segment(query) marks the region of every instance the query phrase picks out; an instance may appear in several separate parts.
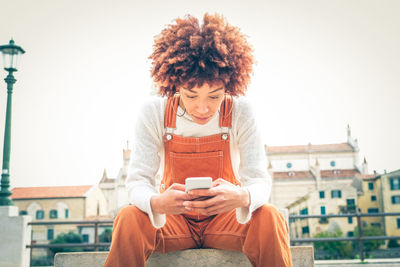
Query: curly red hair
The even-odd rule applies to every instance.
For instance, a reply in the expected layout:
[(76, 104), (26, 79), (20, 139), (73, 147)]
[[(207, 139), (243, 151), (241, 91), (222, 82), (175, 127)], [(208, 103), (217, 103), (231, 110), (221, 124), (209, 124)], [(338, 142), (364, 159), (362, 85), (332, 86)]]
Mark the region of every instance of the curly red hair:
[(184, 19), (178, 18), (175, 20), (176, 24), (170, 24), (156, 37), (153, 47), (153, 52), (149, 58), (152, 62), (151, 76), (156, 84), (159, 88), (159, 94), (166, 96), (172, 96), (180, 87), (185, 86), (192, 88), (196, 86), (201, 86), (206, 82), (211, 85), (222, 82), (227, 92), (232, 95), (244, 95), (247, 89), (252, 71), (253, 60), (252, 47), (248, 44), (244, 35), (240, 32), (239, 28), (229, 25), (223, 16), (217, 14), (211, 15), (205, 13), (203, 20), (203, 25), (200, 26), (198, 19), (190, 15), (186, 15)]

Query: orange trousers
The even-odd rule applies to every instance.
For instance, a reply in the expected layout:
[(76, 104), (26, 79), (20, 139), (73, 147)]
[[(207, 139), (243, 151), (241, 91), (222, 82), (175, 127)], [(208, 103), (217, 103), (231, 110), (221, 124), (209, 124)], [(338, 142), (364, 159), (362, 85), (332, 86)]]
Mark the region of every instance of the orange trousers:
[(146, 261), (154, 251), (164, 253), (172, 251), (194, 248), (213, 248), (243, 252), (254, 266), (283, 267), (292, 267), (288, 235), (288, 226), (280, 212), (273, 205), (265, 205), (253, 212), (250, 222), (242, 225), (237, 222), (235, 210), (225, 213), (199, 220), (181, 215), (167, 215), (167, 221), (163, 228), (157, 229), (153, 227), (147, 214), (133, 206), (124, 207), (119, 213), (114, 222), (110, 251), (104, 267), (137, 267), (146, 265)]

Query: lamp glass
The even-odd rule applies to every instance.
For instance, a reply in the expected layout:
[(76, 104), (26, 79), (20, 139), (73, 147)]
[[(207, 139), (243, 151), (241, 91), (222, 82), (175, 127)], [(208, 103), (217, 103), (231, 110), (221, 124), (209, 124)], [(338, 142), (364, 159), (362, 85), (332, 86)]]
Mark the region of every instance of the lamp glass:
[(17, 49), (13, 48), (2, 49), (3, 59), (3, 65), (5, 69), (17, 69), (18, 65), (19, 58), (21, 53), (17, 50)]

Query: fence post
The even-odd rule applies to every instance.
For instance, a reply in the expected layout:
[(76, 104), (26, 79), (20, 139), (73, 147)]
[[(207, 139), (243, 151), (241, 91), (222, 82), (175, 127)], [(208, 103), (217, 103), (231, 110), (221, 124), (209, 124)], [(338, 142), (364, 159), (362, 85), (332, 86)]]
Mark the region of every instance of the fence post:
[(357, 209), (356, 213), (357, 219), (358, 234), (358, 238), (360, 254), (360, 259), (363, 263), (364, 259), (363, 244), (363, 243), (361, 239), (362, 235), (362, 226), (360, 213)]
[(98, 245), (97, 247), (98, 243), (98, 223), (96, 220), (95, 225), (95, 244), (94, 251), (98, 251)]

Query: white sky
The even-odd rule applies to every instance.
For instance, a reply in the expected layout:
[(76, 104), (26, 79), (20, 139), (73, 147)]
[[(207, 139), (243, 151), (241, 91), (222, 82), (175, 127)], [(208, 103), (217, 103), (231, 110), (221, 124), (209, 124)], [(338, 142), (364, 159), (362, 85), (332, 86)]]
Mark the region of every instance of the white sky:
[[(92, 0), (88, 1), (20, 0), (0, 0), (0, 44), (6, 44), (11, 37), (28, 52), (21, 59), (13, 96), (11, 163), (11, 187), (32, 186), (97, 184), (105, 167), (110, 177), (115, 177), (122, 163), (122, 150), (127, 140), (131, 140), (137, 108), (150, 91), (151, 85), (149, 56), (152, 49), (153, 37), (175, 18), (189, 13), (199, 18), (206, 12), (223, 14), (231, 24), (240, 27), (254, 47), (257, 63), (248, 95), (257, 112), (267, 145), (297, 145), (346, 142), (346, 125), (350, 124), (353, 136), (358, 138), (362, 156), (367, 158), (370, 170), (391, 171), (400, 168), (400, 104), (400, 1), (393, 0), (359, 1), (350, 0), (330, 1), (313, 0), (239, 1), (118, 1)], [(3, 147), (6, 96), (5, 71), (0, 71), (0, 151)]]

